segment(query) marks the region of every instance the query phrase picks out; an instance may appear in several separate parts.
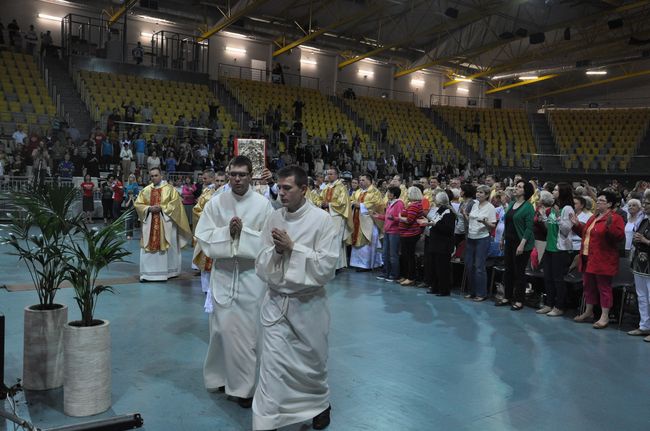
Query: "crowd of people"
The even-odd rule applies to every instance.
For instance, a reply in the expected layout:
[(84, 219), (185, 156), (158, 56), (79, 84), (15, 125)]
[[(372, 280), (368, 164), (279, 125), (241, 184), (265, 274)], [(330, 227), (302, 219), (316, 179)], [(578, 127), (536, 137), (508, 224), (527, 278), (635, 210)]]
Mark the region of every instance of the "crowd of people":
[(252, 407), (254, 430), (268, 430), (311, 419), (315, 429), (325, 429), (331, 420), (326, 368), (329, 318), (323, 286), (339, 272), (350, 266), (382, 283), (397, 283), (405, 287), (424, 287), (430, 295), (449, 296), (452, 288), (452, 261), (464, 262), (466, 299), (481, 303), (489, 298), (487, 259), (497, 259), (504, 264), (503, 290), (493, 304), (516, 311), (524, 309), (528, 268), (543, 268), (544, 305), (535, 312), (552, 318), (564, 315), (571, 306), (564, 277), (573, 270), (581, 273), (585, 306), (572, 320), (592, 323), (594, 329), (607, 328), (613, 303), (612, 280), (626, 264), (634, 275), (640, 319), (638, 327), (627, 333), (650, 342), (650, 183), (640, 181), (630, 190), (615, 181), (599, 190), (584, 181), (572, 184), (525, 180), (521, 175), (500, 179), (492, 175), (471, 179), (441, 175), (405, 180), (398, 175), (378, 181), (368, 172), (354, 178), (331, 167), (313, 179), (299, 166), (282, 167), (275, 175), (266, 168), (254, 183), (251, 161), (244, 156), (235, 156), (224, 171), (204, 170), (200, 197), (191, 210), (196, 226), (189, 228), (187, 206), (180, 193), (162, 178), (160, 167), (150, 169), (151, 182), (139, 195), (134, 204), (142, 227), (140, 262), (141, 281), (164, 281), (180, 274), (182, 245), (196, 242), (192, 262), (200, 273), (206, 312), (210, 314), (210, 341), (204, 365), (204, 383), (207, 391), (224, 392), (245, 408)]

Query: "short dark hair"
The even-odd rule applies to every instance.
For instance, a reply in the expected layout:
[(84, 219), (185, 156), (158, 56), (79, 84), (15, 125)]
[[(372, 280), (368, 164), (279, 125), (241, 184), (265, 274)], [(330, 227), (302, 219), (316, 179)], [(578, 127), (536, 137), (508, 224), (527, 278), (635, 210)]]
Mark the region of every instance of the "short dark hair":
[(365, 174), (360, 175), (360, 177), (365, 177), (371, 182), (373, 182), (374, 178), (372, 174), (368, 173), (363, 173)]
[(388, 190), (396, 199), (400, 197), (401, 193), (401, 191), (400, 187), (392, 186), (388, 188)]
[(597, 196), (603, 196), (606, 198), (607, 202), (611, 204), (613, 210), (618, 205), (619, 201), (619, 196), (614, 192), (610, 190), (601, 190), (603, 191), (599, 192)]
[(417, 183), (412, 185), (420, 190), (420, 192), (424, 192), (424, 188), (421, 184)]
[(465, 198), (474, 199), (476, 196), (476, 187), (474, 186), (470, 183), (465, 183), (461, 185), (461, 190), (463, 193)]
[(158, 167), (154, 167), (150, 169), (149, 172), (151, 173), (152, 171), (156, 170), (160, 173), (162, 172), (160, 168)]
[(582, 207), (585, 208), (587, 207), (587, 203), (586, 199), (582, 196), (575, 195), (573, 199), (576, 200), (578, 200), (581, 204)]
[(237, 166), (246, 166), (249, 174), (252, 174), (253, 169), (251, 160), (246, 156), (242, 155), (238, 155), (233, 158), (229, 164), (230, 167)]
[(224, 176), (226, 175), (224, 171), (222, 170), (220, 170), (215, 172), (215, 176)]
[(300, 187), (308, 185), (308, 178), (307, 174), (303, 168), (296, 166), (287, 166), (280, 169), (277, 173), (278, 179), (293, 177), (296, 185)]

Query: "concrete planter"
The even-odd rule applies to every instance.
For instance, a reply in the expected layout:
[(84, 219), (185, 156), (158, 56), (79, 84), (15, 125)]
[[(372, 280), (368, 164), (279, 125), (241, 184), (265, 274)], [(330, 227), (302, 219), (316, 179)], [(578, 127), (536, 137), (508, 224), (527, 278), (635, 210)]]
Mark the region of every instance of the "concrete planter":
[(64, 353), (63, 342), (63, 329), (68, 319), (68, 308), (64, 304), (53, 310), (41, 310), (35, 309), (31, 306), (24, 309), (24, 344), (23, 367), (23, 386), (30, 390), (48, 390), (63, 386), (64, 377), (63, 372)]
[(64, 369), (64, 411), (66, 415), (78, 417), (94, 415), (101, 413), (109, 409), (111, 405), (111, 342), (109, 321), (104, 320), (100, 325), (88, 327), (72, 326), (69, 322), (64, 328), (64, 350), (65, 354)]

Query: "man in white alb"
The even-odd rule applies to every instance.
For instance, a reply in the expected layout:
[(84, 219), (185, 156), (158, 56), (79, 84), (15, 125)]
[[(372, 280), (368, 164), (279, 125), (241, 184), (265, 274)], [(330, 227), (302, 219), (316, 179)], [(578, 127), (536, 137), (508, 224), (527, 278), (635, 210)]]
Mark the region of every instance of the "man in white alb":
[(181, 270), (181, 248), (191, 243), (192, 235), (180, 195), (173, 186), (162, 179), (160, 168), (154, 168), (149, 171), (152, 183), (146, 187), (139, 193), (134, 205), (142, 225), (142, 232), (140, 262), (140, 281), (165, 281), (179, 275)]
[(262, 327), (261, 341), (262, 347), (258, 384), (253, 401), (253, 430), (269, 430), (312, 419), (312, 427), (319, 430), (327, 427), (330, 422), (329, 388), (327, 382), (328, 340), (330, 317), (324, 285), (334, 277), (340, 249), (340, 237), (329, 214), (315, 206), (305, 198), (307, 187), (307, 174), (300, 167), (285, 167), (278, 172), (279, 197), (283, 206), (271, 215), (262, 232), (262, 245), (256, 261), (256, 271), (260, 278), (268, 283), (268, 291), (262, 305), (261, 315)]
[(203, 253), (213, 260), (210, 281), (214, 312), (210, 314), (210, 341), (204, 365), (204, 385), (210, 391), (223, 390), (230, 396), (237, 398), (240, 406), (250, 408), (255, 387), (259, 353), (257, 349), (260, 305), (266, 289), (265, 283), (255, 274), (255, 259), (261, 247), (261, 230), (272, 211), (270, 202), (251, 188), (252, 170), (251, 160), (244, 156), (237, 156), (230, 163), (230, 189), (216, 194), (206, 203), (196, 228), (195, 236)]

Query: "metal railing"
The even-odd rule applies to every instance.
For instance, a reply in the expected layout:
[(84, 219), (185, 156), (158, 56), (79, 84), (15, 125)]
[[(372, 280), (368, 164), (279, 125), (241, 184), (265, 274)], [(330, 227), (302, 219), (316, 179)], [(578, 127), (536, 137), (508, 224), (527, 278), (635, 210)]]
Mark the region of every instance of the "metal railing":
[(462, 107), (471, 108), (476, 108), (517, 109), (528, 110), (530, 106), (527, 102), (514, 103), (511, 99), (504, 99), (497, 97), (492, 97), (481, 95), (477, 97), (437, 94), (429, 94), (429, 103), (431, 107), (440, 106)]
[[(98, 57), (122, 63), (136, 64), (132, 51), (138, 44), (128, 42), (128, 34), (132, 20), (126, 15), (109, 29), (104, 14), (98, 18), (75, 14), (69, 14), (63, 18), (61, 28), (62, 51), (64, 57), (77, 56)], [(158, 31), (151, 36), (150, 45), (142, 45), (144, 53), (143, 62), (156, 67), (194, 72), (209, 73), (209, 40), (198, 42), (196, 36), (168, 31)]]
[(366, 97), (381, 98), (385, 98), (397, 101), (409, 102), (416, 103), (416, 94), (413, 92), (376, 87), (342, 81), (336, 81), (336, 94), (343, 98), (343, 93), (347, 90), (351, 89), (357, 97), (361, 96)]
[[(218, 68), (218, 77), (232, 78), (273, 83), (273, 73), (269, 70), (258, 69), (247, 67), (219, 63)], [(320, 80), (319, 78), (287, 73), (283, 73), (284, 83), (279, 85), (285, 85), (295, 87), (308, 88), (316, 90), (320, 90)]]

